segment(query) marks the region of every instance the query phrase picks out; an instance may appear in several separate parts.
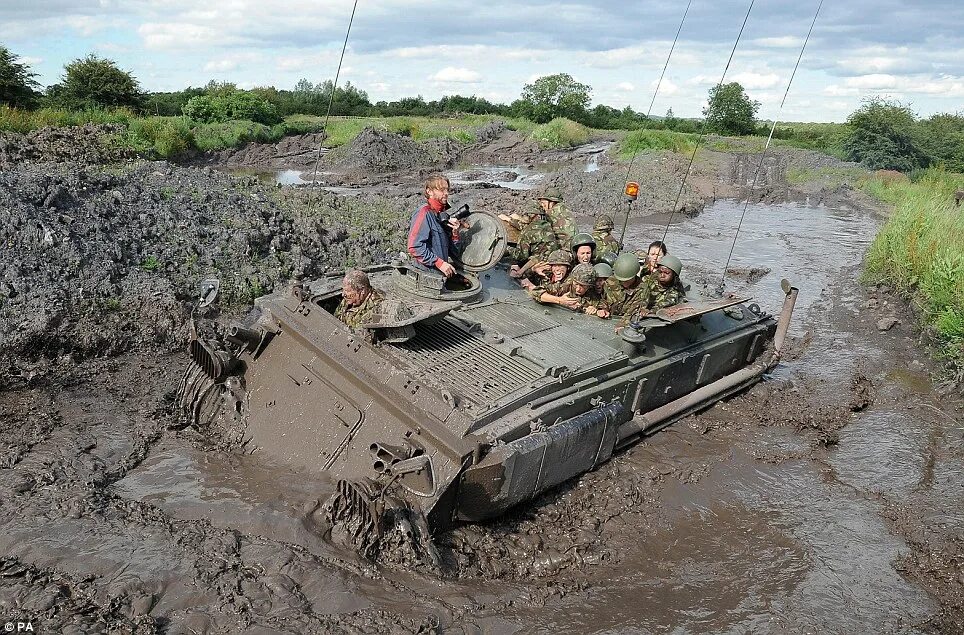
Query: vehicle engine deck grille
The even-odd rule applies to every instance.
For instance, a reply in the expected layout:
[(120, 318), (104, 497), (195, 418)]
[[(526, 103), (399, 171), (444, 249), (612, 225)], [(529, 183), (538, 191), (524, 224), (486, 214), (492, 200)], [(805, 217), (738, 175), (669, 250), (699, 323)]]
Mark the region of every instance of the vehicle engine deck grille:
[(543, 369), (524, 360), (512, 357), (478, 337), (465, 331), (446, 319), (430, 325), (421, 324), (416, 327), (417, 335), (406, 343), (394, 345), (418, 370), (443, 372), (452, 391), (480, 405), (485, 405), (533, 382), (544, 375)]
[(546, 330), (559, 326), (559, 322), (532, 307), (503, 302), (498, 302), (476, 307), (469, 307), (463, 310), (466, 314), (507, 337), (514, 338)]

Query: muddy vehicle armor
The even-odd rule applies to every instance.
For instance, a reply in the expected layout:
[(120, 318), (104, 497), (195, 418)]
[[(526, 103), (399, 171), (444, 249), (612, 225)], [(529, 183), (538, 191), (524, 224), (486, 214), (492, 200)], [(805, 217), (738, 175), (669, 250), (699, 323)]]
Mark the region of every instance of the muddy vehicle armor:
[(495, 216), (476, 211), (469, 217), (459, 274), (448, 280), (400, 262), (367, 269), (371, 282), (389, 298), (380, 315), (354, 333), (331, 315), (341, 296), (340, 273), (257, 299), (250, 315), (219, 338), (195, 337), (190, 344), (191, 364), (182, 383), (180, 402), (194, 425), (213, 434), (233, 435), (239, 446), (312, 473), (327, 472), (338, 479), (337, 492), (323, 508), (328, 521), (353, 523), (354, 534), (379, 534), (388, 499), (416, 511), (432, 532), (454, 523), (488, 519), (608, 460), (613, 453), (683, 416), (756, 382), (777, 360), (797, 291), (786, 283), (783, 315), (778, 321), (745, 298), (697, 299), (659, 311), (615, 333), (615, 322), (532, 302), (499, 261), (507, 243), (503, 225)]

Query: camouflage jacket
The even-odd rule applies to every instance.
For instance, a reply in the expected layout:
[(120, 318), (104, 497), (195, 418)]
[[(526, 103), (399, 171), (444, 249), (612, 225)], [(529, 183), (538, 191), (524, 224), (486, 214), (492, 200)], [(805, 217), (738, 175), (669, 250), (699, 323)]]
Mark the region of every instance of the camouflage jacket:
[(338, 305), (333, 315), (352, 329), (358, 328), (362, 324), (370, 322), (377, 313), (381, 303), (384, 299), (384, 295), (376, 289), (372, 289), (372, 291), (362, 304), (357, 306), (348, 306), (343, 299)]
[(640, 287), (644, 288), (644, 292), (637, 295), (632, 305), (625, 315), (631, 317), (644, 311), (652, 311), (676, 305), (685, 300), (685, 292), (678, 278), (671, 287), (662, 287), (655, 275), (649, 275), (641, 282)]
[(528, 291), (530, 297), (538, 301), (541, 297), (543, 293), (547, 293), (558, 296), (565, 294), (569, 289), (569, 281), (566, 277), (562, 281), (556, 282), (550, 282), (547, 278), (543, 278), (535, 283), (537, 285)]
[(644, 281), (640, 281), (636, 286), (628, 289), (624, 287), (621, 282), (614, 277), (610, 277), (607, 281), (604, 287), (603, 298), (609, 310), (614, 316), (627, 314), (631, 307), (637, 302), (639, 297), (646, 293)]
[(620, 245), (618, 240), (609, 232), (593, 232), (592, 235), (596, 243), (596, 248), (594, 254), (594, 262), (601, 262), (603, 257), (607, 252), (617, 256), (620, 251)]
[(530, 293), (534, 299), (539, 300), (544, 292), (551, 295), (558, 296), (568, 295), (577, 299), (580, 301), (578, 308), (574, 310), (583, 312), (590, 307), (598, 309), (606, 308), (605, 300), (598, 295), (594, 288), (590, 288), (588, 292), (582, 296), (578, 296), (575, 291), (574, 285), (574, 281), (567, 279), (557, 283), (550, 283), (544, 286), (534, 288)]
[(558, 248), (558, 244), (553, 228), (544, 215), (540, 214), (532, 217), (531, 221), (521, 229), (516, 247), (509, 249), (509, 257), (514, 261), (521, 264), (534, 257), (544, 259), (554, 250)]
[(569, 209), (562, 203), (557, 203), (546, 215), (551, 225), (560, 248), (570, 250), (572, 241), (577, 231), (573, 216)]

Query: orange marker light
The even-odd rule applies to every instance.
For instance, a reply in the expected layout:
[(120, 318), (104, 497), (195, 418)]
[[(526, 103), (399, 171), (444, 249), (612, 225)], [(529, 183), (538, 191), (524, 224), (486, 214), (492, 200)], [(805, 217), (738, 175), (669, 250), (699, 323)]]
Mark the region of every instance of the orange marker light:
[(628, 182), (625, 187), (624, 194), (631, 200), (635, 200), (637, 199), (640, 187), (637, 182)]

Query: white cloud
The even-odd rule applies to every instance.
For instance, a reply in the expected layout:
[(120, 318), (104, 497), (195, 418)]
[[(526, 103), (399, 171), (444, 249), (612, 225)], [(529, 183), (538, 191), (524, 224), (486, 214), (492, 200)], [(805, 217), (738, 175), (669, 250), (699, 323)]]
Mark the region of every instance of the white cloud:
[(629, 92), (634, 91), (635, 87), (632, 83), (623, 81), (617, 84), (617, 88), (624, 91)]
[(773, 48), (801, 48), (804, 42), (803, 38), (792, 36), (784, 36), (780, 37), (770, 37), (751, 40), (750, 44), (762, 47)]
[(848, 78), (844, 82), (847, 87), (861, 89), (891, 89), (897, 87), (897, 81), (894, 76), (886, 74), (871, 74)]
[(336, 68), (337, 61), (339, 53), (331, 51), (321, 51), (321, 52), (298, 55), (287, 55), (276, 58), (276, 65), (279, 70), (286, 71), (291, 71), (307, 69), (323, 69), (325, 74), (334, 71), (330, 70)]
[(747, 90), (771, 88), (779, 83), (780, 77), (775, 73), (765, 73), (743, 72), (732, 76), (725, 81), (730, 82), (738, 82)]
[(458, 68), (449, 66), (440, 70), (433, 75), (429, 77), (430, 80), (438, 82), (465, 83), (478, 83), (481, 79), (481, 75), (477, 72), (464, 68)]
[(237, 67), (237, 63), (235, 60), (225, 59), (219, 60), (212, 60), (206, 63), (204, 67), (204, 71), (215, 72), (223, 72), (233, 70)]
[(184, 49), (207, 48), (228, 43), (218, 30), (212, 27), (197, 24), (183, 23), (144, 23), (138, 29), (138, 33), (141, 37), (147, 49), (168, 49), (179, 50)]
[[(669, 79), (664, 77), (661, 84), (659, 84), (659, 95), (666, 96), (677, 94), (681, 88)], [(651, 83), (651, 89), (656, 90), (658, 79), (654, 79)]]
[(41, 63), (45, 60), (42, 57), (24, 56), (19, 58), (19, 62), (28, 66), (36, 65)]

